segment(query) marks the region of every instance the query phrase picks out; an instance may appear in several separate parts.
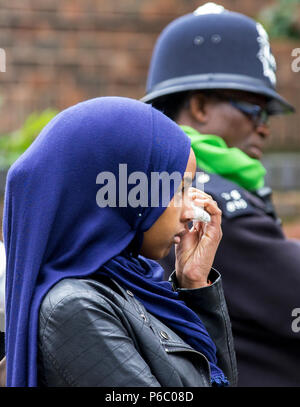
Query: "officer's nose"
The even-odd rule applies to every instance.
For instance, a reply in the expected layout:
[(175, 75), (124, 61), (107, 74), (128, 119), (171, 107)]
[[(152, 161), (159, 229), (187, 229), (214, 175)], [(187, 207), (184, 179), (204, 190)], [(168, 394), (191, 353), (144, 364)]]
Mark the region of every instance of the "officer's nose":
[(257, 134), (259, 134), (262, 139), (266, 140), (270, 135), (270, 129), (268, 124), (261, 124), (257, 126), (256, 130)]

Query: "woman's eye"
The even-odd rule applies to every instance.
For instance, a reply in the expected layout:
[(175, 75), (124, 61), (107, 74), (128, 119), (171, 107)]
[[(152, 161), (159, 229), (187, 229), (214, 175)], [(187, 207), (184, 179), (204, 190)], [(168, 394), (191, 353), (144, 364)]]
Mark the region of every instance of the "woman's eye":
[(183, 186), (181, 190), (181, 194), (184, 195), (187, 193), (189, 188), (185, 186)]
[(190, 189), (190, 185), (186, 185), (182, 187), (182, 193), (188, 193), (189, 189)]

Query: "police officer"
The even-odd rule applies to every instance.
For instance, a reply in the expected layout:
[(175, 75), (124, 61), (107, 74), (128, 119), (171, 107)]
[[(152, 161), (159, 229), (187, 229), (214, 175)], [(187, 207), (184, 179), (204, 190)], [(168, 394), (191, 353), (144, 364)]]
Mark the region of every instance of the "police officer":
[[(276, 92), (276, 62), (271, 52), (267, 34), (262, 26), (244, 15), (226, 10), (221, 6), (209, 2), (192, 13), (181, 17), (172, 22), (164, 29), (155, 46), (149, 72), (146, 95), (142, 100), (153, 105), (178, 123), (191, 138), (199, 169), (198, 182), (204, 183), (204, 190), (214, 198), (223, 212), (223, 238), (218, 250), (214, 266), (222, 272), (226, 298), (231, 318), (237, 355), (240, 386), (300, 386), (300, 333), (293, 329), (293, 320), (300, 305), (300, 242), (289, 240), (285, 237), (272, 204), (270, 188), (264, 185), (265, 170), (260, 161), (265, 141), (269, 137), (268, 116), (293, 112), (293, 107)], [(174, 267), (174, 255), (171, 255), (162, 262), (167, 276)]]

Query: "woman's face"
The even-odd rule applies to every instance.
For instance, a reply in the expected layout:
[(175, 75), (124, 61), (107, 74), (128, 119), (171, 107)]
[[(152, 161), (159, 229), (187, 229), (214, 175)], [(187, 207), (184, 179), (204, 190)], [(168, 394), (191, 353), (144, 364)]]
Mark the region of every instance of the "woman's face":
[(144, 234), (143, 242), (141, 250), (142, 255), (148, 258), (157, 260), (166, 256), (174, 243), (179, 243), (180, 237), (188, 231), (188, 223), (193, 219), (193, 210), (191, 206), (191, 201), (188, 196), (187, 190), (183, 189), (188, 185), (190, 185), (196, 171), (196, 159), (193, 150), (191, 149), (187, 165), (183, 179), (170, 204), (149, 230), (147, 230)]

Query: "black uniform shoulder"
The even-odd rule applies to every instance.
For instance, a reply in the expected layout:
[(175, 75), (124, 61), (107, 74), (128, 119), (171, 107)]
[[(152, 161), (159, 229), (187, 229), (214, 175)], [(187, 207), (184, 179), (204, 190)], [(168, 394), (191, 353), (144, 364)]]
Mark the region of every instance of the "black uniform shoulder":
[(211, 195), (218, 204), (224, 216), (228, 218), (232, 218), (256, 213), (256, 206), (251, 198), (250, 193), (246, 190), (235, 183), (217, 174), (209, 173), (198, 169), (196, 175), (194, 182), (194, 186), (201, 187), (207, 194)]

